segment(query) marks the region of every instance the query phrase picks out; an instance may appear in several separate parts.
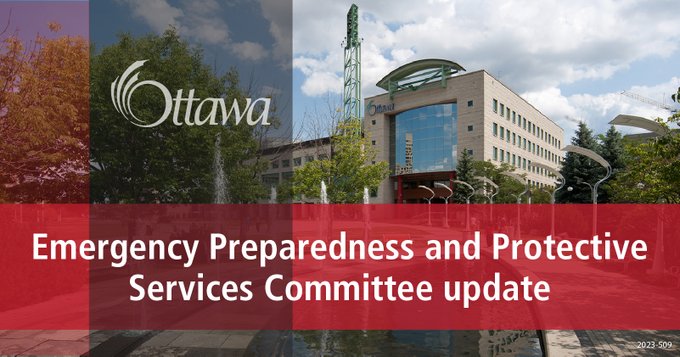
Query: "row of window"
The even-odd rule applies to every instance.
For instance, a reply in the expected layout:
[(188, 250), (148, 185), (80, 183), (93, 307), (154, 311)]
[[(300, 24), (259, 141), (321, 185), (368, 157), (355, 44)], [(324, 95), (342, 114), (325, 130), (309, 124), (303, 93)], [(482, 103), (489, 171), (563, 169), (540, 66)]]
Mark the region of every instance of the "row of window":
[(492, 156), (494, 161), (498, 161), (502, 163), (507, 163), (517, 168), (533, 173), (543, 176), (548, 177), (549, 173), (545, 170), (531, 165), (532, 161), (503, 149), (500, 149), (494, 146), (493, 149), (493, 154)]
[(528, 139), (520, 135), (510, 131), (511, 130), (496, 123), (492, 123), (492, 130), (493, 136), (497, 137), (500, 136), (500, 139), (512, 144), (512, 145), (527, 151), (542, 158), (550, 161), (556, 164), (560, 162), (560, 156)]
[(541, 140), (556, 148), (561, 148), (561, 141), (539, 127), (534, 123), (507, 107), (501, 102), (499, 111), (499, 103), (497, 99), (493, 99), (492, 105), (493, 111), (503, 117), (525, 130), (532, 134)]
[[(291, 159), (284, 159), (280, 160), (276, 159), (271, 161), (270, 165), (272, 169), (277, 169), (280, 167), (287, 168), (291, 166)], [(296, 157), (292, 160), (294, 168), (295, 167), (301, 166), (303, 162), (303, 157)], [(315, 157), (313, 155), (309, 155), (304, 157), (304, 162), (306, 163), (314, 161)], [(329, 157), (325, 154), (321, 154), (317, 156), (317, 160), (324, 160)]]

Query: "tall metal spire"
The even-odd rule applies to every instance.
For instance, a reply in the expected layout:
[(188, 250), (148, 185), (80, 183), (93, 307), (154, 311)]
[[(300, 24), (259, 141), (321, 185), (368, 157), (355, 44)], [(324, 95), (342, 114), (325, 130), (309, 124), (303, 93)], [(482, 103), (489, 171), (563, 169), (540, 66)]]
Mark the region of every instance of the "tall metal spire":
[(358, 6), (353, 3), (347, 14), (347, 32), (345, 40), (344, 59), (344, 81), (343, 104), (344, 105), (343, 116), (343, 120), (360, 120), (361, 110), (361, 43), (358, 31)]

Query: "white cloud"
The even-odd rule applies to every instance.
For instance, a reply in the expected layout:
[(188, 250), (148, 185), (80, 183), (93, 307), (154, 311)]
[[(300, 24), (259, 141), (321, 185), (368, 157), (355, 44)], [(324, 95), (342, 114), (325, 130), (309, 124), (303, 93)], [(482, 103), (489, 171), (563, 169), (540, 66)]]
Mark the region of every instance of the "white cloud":
[(172, 6), (165, 0), (150, 0), (146, 1), (120, 0), (122, 2), (130, 6), (132, 10), (133, 16), (141, 19), (156, 32), (163, 32), (170, 26), (179, 27), (178, 19), (183, 16), (182, 10)]
[[(567, 1), (549, 0), (537, 2), (528, 0), (476, 1), (433, 0), (429, 1), (295, 0), (293, 4), (293, 40), (294, 66), (305, 74), (303, 94), (319, 97), (327, 89), (340, 94), (342, 86), (311, 82), (328, 80), (330, 73), (342, 74), (343, 51), (340, 44), (345, 35), (345, 15), (353, 1), (360, 9), (359, 33), (363, 37), (362, 52), (363, 95), (371, 95), (381, 91), (375, 87), (376, 81), (397, 66), (414, 59), (436, 57), (454, 60), (469, 70), (485, 69), (519, 92), (540, 92), (585, 79), (606, 79), (630, 67), (633, 62), (650, 57), (668, 57), (678, 50), (680, 42), (677, 35), (677, 15), (669, 9), (676, 8), (674, 0), (657, 1), (653, 3), (631, 0), (623, 1), (607, 0), (595, 2), (584, 0)], [(313, 68), (308, 65), (311, 61), (317, 61)], [(317, 69), (325, 73), (319, 76)]]
[[(240, 58), (245, 60), (258, 61), (269, 55), (269, 51), (259, 43), (252, 41), (234, 41), (230, 35), (230, 29), (222, 14), (222, 6), (231, 6), (227, 3), (211, 0), (181, 0), (178, 7), (173, 6), (166, 0), (147, 0), (143, 1), (129, 0), (119, 0), (130, 7), (134, 16), (140, 18), (156, 32), (161, 33), (171, 26), (176, 27), (181, 34), (205, 44), (221, 46)], [(272, 31), (286, 31), (272, 24), (275, 30), (270, 30), (277, 41), (284, 36)], [(263, 16), (271, 22), (271, 13), (264, 14), (265, 7), (263, 6)], [(275, 52), (281, 52), (275, 48)]]
[[(577, 125), (566, 117), (584, 121), (597, 133), (605, 132), (609, 126), (608, 122), (619, 114), (630, 114), (652, 119), (660, 117), (665, 119), (670, 116), (670, 112), (652, 105), (640, 102), (616, 92), (597, 95), (585, 94), (576, 94), (565, 97), (558, 88), (552, 87), (542, 90), (524, 93), (522, 96), (537, 107), (543, 113), (554, 120), (565, 129), (565, 137), (570, 138)], [(626, 90), (643, 96), (659, 102), (666, 100), (666, 104), (669, 104), (670, 94), (669, 89), (677, 88), (680, 81), (680, 77), (674, 77), (667, 81), (651, 86), (632, 86)], [(625, 133), (638, 132), (630, 128), (618, 127), (620, 131)]]
[(291, 6), (288, 1), (274, 0), (260, 0), (260, 5), (263, 16), (270, 22), (270, 26), (269, 31), (275, 40), (273, 51), (274, 58), (281, 63), (284, 68), (289, 68), (291, 64), (292, 54), (292, 21)]

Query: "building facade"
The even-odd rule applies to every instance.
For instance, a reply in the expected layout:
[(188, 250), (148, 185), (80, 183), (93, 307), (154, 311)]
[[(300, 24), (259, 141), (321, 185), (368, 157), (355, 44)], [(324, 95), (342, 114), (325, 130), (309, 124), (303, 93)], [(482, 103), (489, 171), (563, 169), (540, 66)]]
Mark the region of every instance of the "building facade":
[[(516, 173), (524, 175), (532, 187), (554, 187), (556, 179), (531, 163), (540, 163), (558, 170), (563, 158), (561, 148), (564, 143), (563, 129), (498, 80), (483, 70), (467, 73), (458, 63), (437, 59), (427, 59), (409, 63), (392, 71), (376, 84), (386, 92), (364, 100), (363, 130), (377, 151), (376, 161), (389, 162), (391, 175), (381, 183), (377, 191), (372, 192), (371, 203), (409, 203), (422, 202), (423, 190), (417, 187), (423, 185), (433, 189), (437, 196), (446, 196), (450, 193), (433, 183), (442, 183), (453, 189), (452, 179), (456, 178), (457, 159), (466, 149), (476, 161), (490, 161), (498, 165), (505, 163), (513, 167)], [(273, 145), (263, 150), (262, 159), (269, 162), (269, 168), (260, 176), (265, 187), (274, 187), (292, 177), (294, 170), (311, 161), (328, 158), (332, 153), (329, 137), (283, 145)], [(301, 198), (295, 202), (315, 202)]]
[(389, 162), (392, 175), (381, 184), (373, 203), (419, 202), (424, 192), (417, 186), (422, 185), (441, 191), (437, 195), (448, 196), (444, 188), (435, 188), (434, 183), (439, 182), (452, 187), (458, 157), (466, 150), (477, 160), (491, 161), (497, 164), (506, 163), (514, 167), (519, 175), (525, 174), (530, 185), (536, 187), (553, 187), (556, 181), (547, 173), (530, 164), (541, 163), (558, 169), (562, 160), (561, 149), (564, 139), (563, 129), (502, 83), (484, 70), (461, 74), (465, 70), (455, 62), (436, 59), (427, 59), (413, 62), (397, 68), (378, 82), (378, 86), (385, 89), (386, 93), (366, 98), (363, 125), (377, 151), (376, 159)]

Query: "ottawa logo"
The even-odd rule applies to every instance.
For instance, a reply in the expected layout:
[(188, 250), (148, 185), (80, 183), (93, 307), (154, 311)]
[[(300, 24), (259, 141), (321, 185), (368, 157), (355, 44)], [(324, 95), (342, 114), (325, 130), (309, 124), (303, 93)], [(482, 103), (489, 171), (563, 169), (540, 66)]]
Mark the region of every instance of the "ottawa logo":
[[(234, 99), (228, 112), (224, 98), (207, 98), (203, 99), (195, 97), (195, 89), (189, 90), (187, 95), (183, 97), (183, 90), (179, 89), (173, 97), (169, 89), (161, 83), (153, 80), (139, 81), (139, 72), (134, 72), (143, 66), (147, 59), (135, 62), (127, 68), (121, 76), (117, 77), (111, 85), (111, 97), (115, 110), (121, 114), (129, 121), (136, 126), (146, 128), (156, 127), (164, 122), (172, 115), (172, 120), (175, 125), (199, 126), (204, 125), (226, 125), (229, 118), (233, 116), (236, 126), (245, 118), (248, 125), (270, 125), (268, 118), (271, 98), (259, 98), (254, 101), (250, 98), (246, 98), (245, 107), (241, 108), (237, 99)], [(141, 86), (152, 86), (157, 88), (165, 99), (165, 107), (162, 115), (156, 120), (144, 120), (136, 116), (131, 105), (131, 99), (135, 91)], [(186, 111), (182, 119), (179, 115), (183, 107)], [(259, 113), (257, 118), (253, 120), (253, 115)], [(194, 107), (195, 102), (199, 105)], [(218, 112), (220, 117), (218, 122)], [(203, 115), (204, 110), (207, 114)]]

